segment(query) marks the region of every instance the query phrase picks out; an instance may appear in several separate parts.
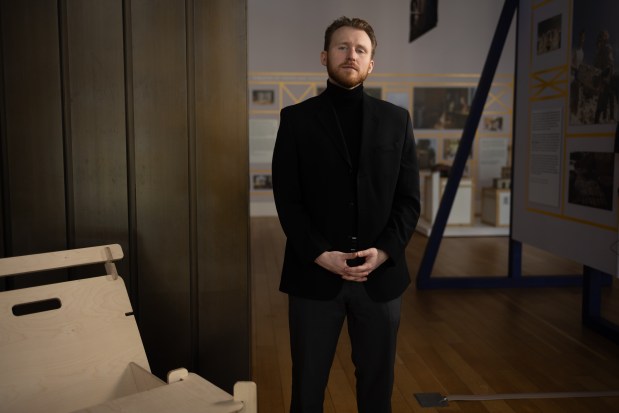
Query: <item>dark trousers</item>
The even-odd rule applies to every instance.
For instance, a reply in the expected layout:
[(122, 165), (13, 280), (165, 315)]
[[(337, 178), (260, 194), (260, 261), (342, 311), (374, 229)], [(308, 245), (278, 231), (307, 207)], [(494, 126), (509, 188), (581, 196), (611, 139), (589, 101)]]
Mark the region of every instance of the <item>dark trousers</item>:
[(289, 296), (289, 320), (292, 362), (292, 388), (291, 413), (322, 413), (325, 392), (341, 329), (346, 317), (352, 350), (352, 360), (355, 366), (357, 404), (359, 413), (390, 413), (393, 384), (397, 333), (400, 316), (401, 298), (382, 303), (372, 301), (367, 294), (363, 283), (345, 282), (341, 292), (333, 301), (319, 301)]

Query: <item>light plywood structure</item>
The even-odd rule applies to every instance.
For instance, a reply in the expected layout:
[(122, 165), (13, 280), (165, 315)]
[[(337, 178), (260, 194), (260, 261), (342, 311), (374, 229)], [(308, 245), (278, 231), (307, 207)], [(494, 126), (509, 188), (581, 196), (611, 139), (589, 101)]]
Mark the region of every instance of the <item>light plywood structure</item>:
[(152, 374), (123, 280), (118, 276), (114, 262), (124, 257), (121, 247), (117, 244), (0, 259), (0, 277), (93, 264), (104, 264), (107, 275), (9, 291), (0, 292), (0, 406), (0, 412), (165, 412), (256, 413), (256, 390), (254, 382), (237, 382), (231, 395), (199, 376), (182, 368), (169, 372), (167, 383)]

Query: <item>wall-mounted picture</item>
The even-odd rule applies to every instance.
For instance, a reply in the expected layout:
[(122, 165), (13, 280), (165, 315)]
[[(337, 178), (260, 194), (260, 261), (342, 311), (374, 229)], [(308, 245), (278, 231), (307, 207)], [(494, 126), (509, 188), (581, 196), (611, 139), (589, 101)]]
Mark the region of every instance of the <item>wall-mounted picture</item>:
[(436, 27), (438, 20), (438, 0), (411, 0), (410, 7), (410, 17), (409, 38), (409, 42), (413, 41), (435, 27)]
[(569, 162), (569, 174), (568, 203), (595, 208), (611, 211), (612, 209), (614, 194), (613, 187), (614, 165), (614, 153), (606, 152), (571, 152)]
[[(454, 160), (457, 151), (459, 146), (460, 138), (446, 138), (442, 140), (443, 146), (443, 159), (450, 162)], [(473, 151), (469, 155), (469, 159), (473, 159)]]
[(469, 113), (471, 102), (474, 94), (475, 88), (458, 87), (415, 87), (413, 90), (413, 123), (415, 128), (422, 129), (462, 129), (464, 126)]
[(273, 105), (274, 103), (275, 95), (274, 90), (270, 89), (253, 89), (252, 92), (252, 103), (255, 105)]
[(252, 189), (256, 191), (260, 191), (271, 190), (273, 189), (272, 182), (272, 178), (271, 174), (252, 174)]
[(615, 0), (601, 0), (594, 2), (583, 0), (574, 0), (573, 27), (572, 35), (570, 83), (569, 93), (570, 109), (570, 125), (613, 124), (619, 120), (619, 73), (615, 61), (619, 56), (614, 56), (614, 51), (619, 50), (619, 26), (615, 18), (619, 13), (619, 3)]
[(491, 132), (499, 132), (503, 131), (503, 116), (484, 116), (482, 122), (483, 130)]
[(557, 50), (561, 48), (562, 22), (562, 15), (560, 14), (547, 19), (543, 20), (538, 23), (537, 34), (537, 55), (540, 55)]
[(419, 168), (423, 170), (426, 169), (432, 169), (436, 164), (437, 142), (438, 140), (434, 139), (421, 138), (416, 141), (416, 146)]
[(443, 139), (443, 159), (449, 161), (453, 161), (455, 157), (459, 144), (459, 139)]

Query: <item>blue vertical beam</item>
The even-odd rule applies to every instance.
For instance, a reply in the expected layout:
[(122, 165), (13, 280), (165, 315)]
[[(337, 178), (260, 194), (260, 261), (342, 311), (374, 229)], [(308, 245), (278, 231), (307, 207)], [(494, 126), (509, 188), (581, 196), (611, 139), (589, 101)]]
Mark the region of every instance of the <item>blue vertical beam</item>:
[(610, 285), (612, 276), (590, 267), (585, 266), (583, 270), (582, 317), (582, 321), (585, 326), (595, 331), (610, 340), (619, 344), (619, 326), (603, 317), (602, 314), (601, 302), (602, 287)]
[(455, 157), (431, 232), (419, 269), (417, 279), (417, 287), (422, 288), (429, 281), (455, 197), (472, 145), (485, 104), (502, 52), (519, 0), (505, 0), (499, 20), (479, 82)]
[(510, 229), (509, 247), (508, 264), (508, 278), (516, 280), (522, 278), (522, 242), (515, 240), (511, 237), (511, 227)]

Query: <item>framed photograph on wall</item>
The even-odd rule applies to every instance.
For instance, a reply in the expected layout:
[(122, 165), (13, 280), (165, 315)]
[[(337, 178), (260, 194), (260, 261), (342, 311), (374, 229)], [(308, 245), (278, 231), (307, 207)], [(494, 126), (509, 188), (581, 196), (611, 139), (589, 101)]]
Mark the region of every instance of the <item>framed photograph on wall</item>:
[(275, 91), (272, 89), (253, 89), (251, 92), (251, 101), (253, 105), (266, 106), (270, 106), (274, 104), (275, 100)]
[(413, 90), (413, 122), (416, 128), (425, 129), (463, 129), (468, 116), (475, 88), (471, 87), (415, 87)]

